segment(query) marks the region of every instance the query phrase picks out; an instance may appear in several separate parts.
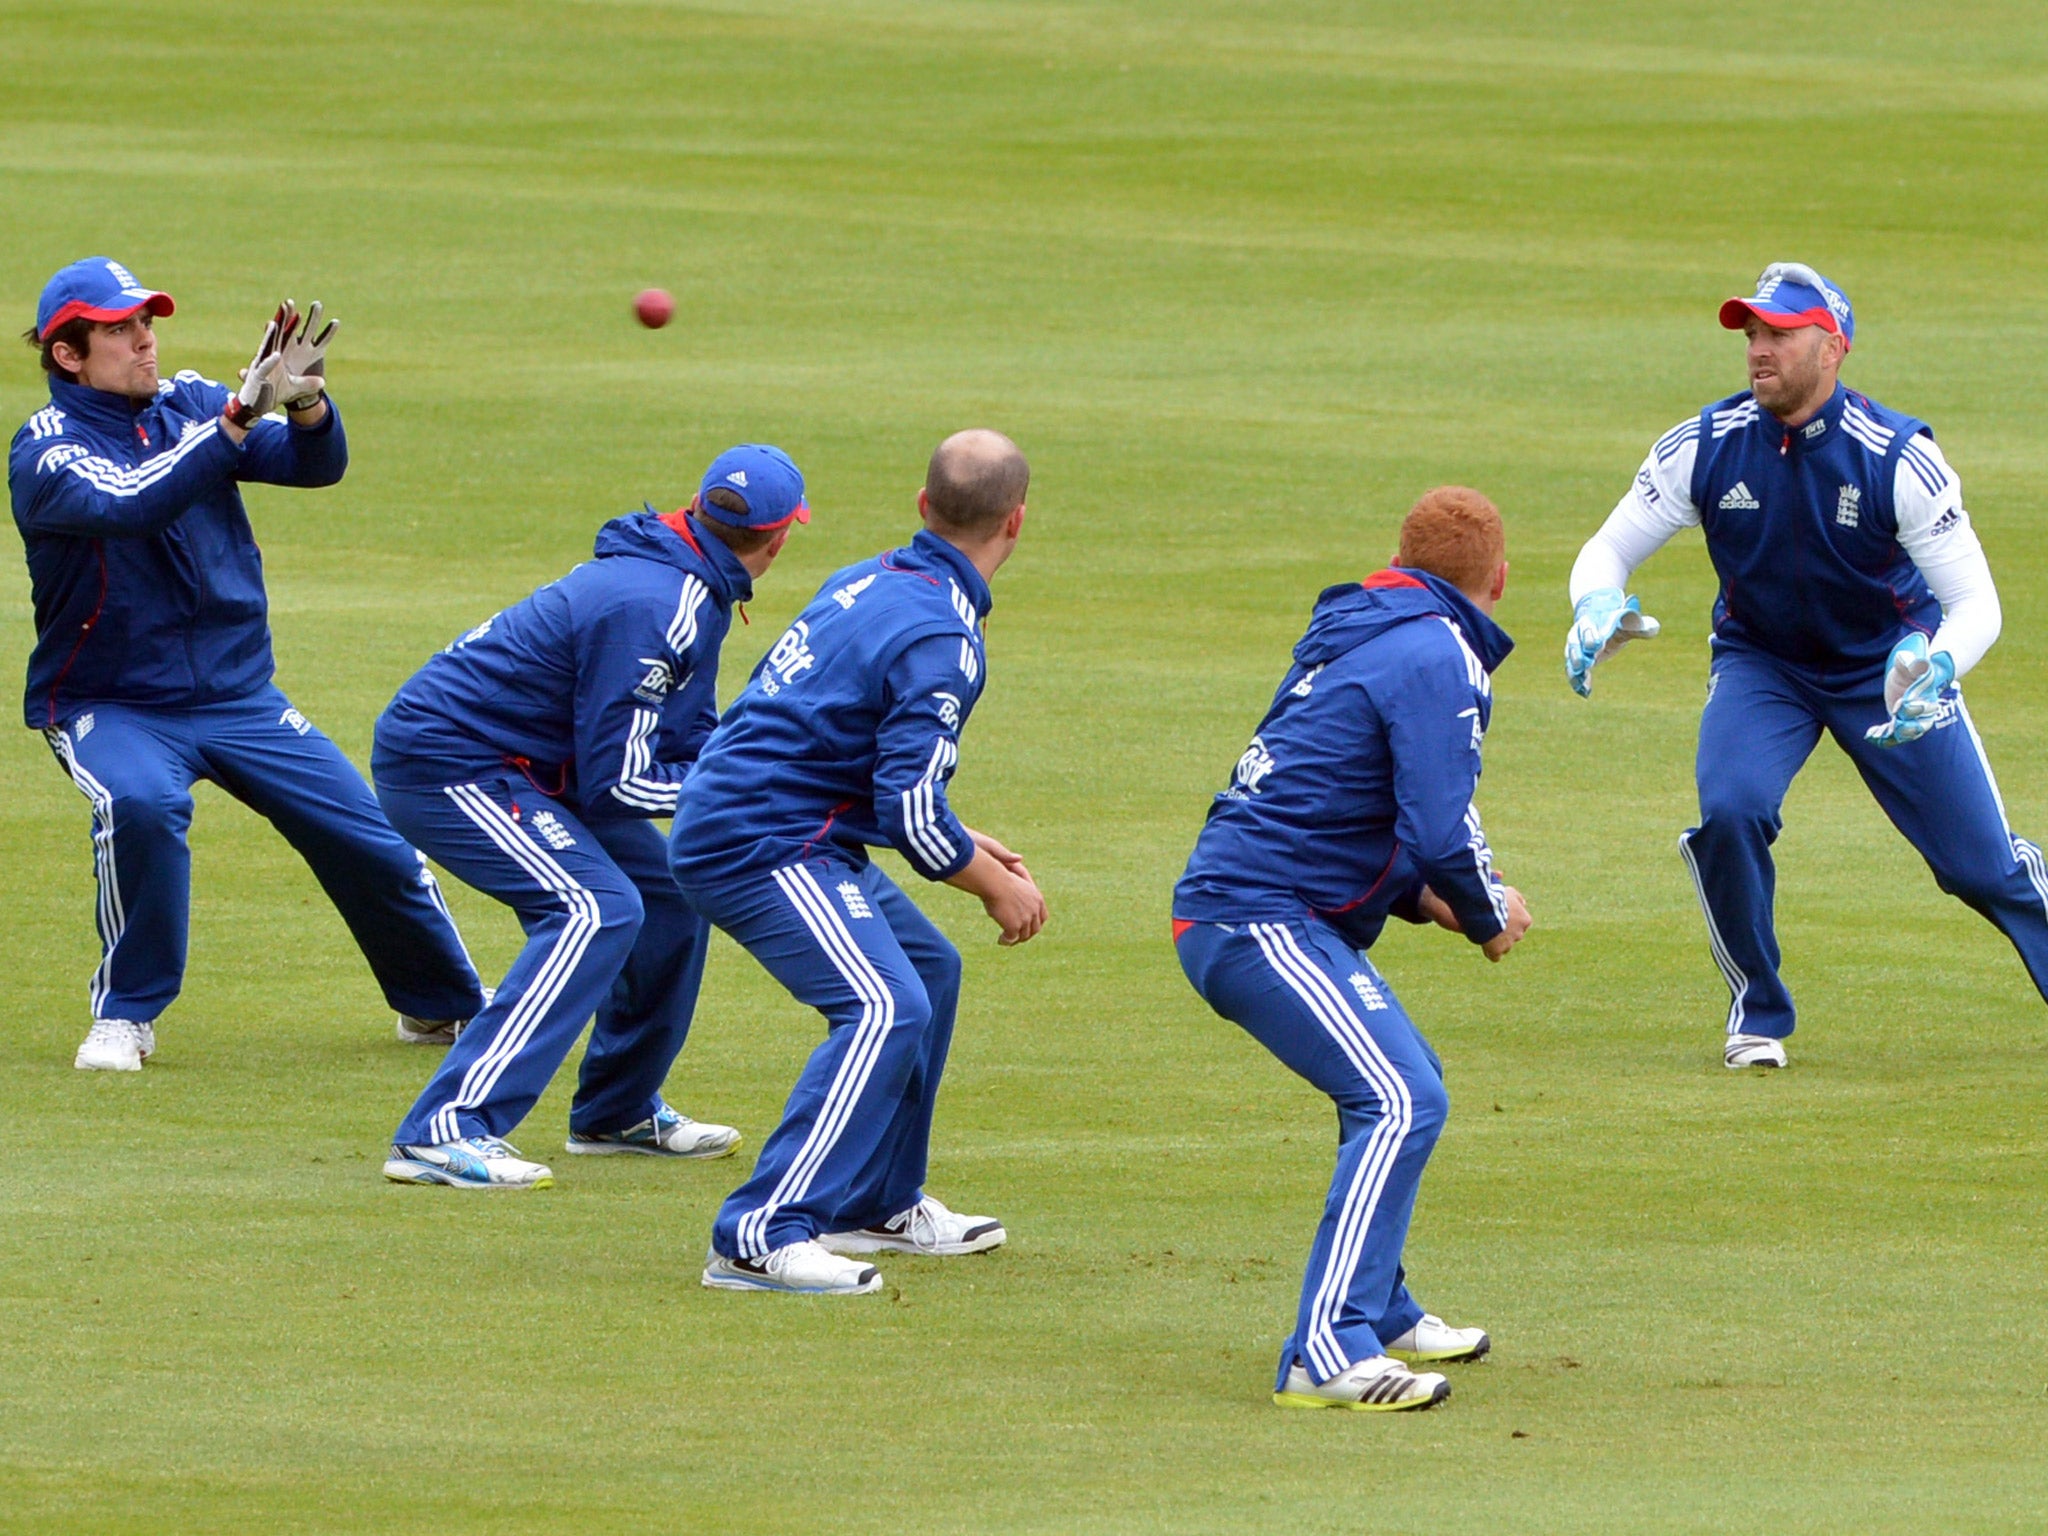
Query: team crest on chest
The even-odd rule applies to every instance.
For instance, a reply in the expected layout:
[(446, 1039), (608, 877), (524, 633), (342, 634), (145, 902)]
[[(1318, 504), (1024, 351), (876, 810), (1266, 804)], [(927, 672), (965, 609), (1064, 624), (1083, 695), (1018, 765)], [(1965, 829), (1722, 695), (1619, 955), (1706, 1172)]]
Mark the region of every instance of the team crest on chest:
[(1860, 518), (1860, 489), (1854, 485), (1844, 484), (1840, 487), (1834, 521), (1839, 525), (1848, 528), (1857, 528)]

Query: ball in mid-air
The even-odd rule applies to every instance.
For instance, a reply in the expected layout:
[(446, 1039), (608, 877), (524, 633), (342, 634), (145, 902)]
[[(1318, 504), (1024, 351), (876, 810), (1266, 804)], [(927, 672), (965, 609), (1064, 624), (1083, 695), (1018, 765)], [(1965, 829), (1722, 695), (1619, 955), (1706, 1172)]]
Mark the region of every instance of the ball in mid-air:
[(666, 325), (674, 315), (675, 304), (671, 294), (660, 288), (649, 288), (639, 293), (634, 300), (634, 312), (641, 324), (651, 329), (657, 329)]

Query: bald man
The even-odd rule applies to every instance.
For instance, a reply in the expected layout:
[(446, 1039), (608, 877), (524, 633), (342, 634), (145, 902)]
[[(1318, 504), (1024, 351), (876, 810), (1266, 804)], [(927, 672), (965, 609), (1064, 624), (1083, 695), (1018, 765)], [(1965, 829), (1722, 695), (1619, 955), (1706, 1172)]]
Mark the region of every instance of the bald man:
[(1030, 471), (1023, 455), (1003, 434), (979, 429), (950, 436), (934, 453), (916, 505), (924, 526), (908, 545), (836, 572), (772, 648), (707, 742), (682, 788), (670, 841), (670, 866), (688, 902), (745, 947), (795, 996), (824, 1014), (828, 1034), (810, 1058), (747, 1183), (728, 1198), (715, 1221), (703, 1284), (712, 1288), (848, 1295), (874, 1292), (882, 1281), (868, 1254), (958, 1255), (989, 1250), (1007, 1239), (999, 1220), (956, 1213), (923, 1191), (933, 1107), (953, 1028), (962, 971), (957, 950), (869, 857), (869, 847), (893, 846), (923, 879), (953, 885), (981, 899), (1005, 946), (1027, 942), (1047, 920), (1046, 904), (1020, 857), (955, 818), (945, 796), (963, 727), (985, 684), (984, 620), (992, 604), (989, 583), (1018, 544)]

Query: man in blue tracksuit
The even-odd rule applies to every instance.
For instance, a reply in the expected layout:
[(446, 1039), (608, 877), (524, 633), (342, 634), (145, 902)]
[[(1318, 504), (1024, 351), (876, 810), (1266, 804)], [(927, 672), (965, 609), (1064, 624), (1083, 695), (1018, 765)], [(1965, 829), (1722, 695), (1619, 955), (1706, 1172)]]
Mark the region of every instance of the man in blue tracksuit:
[(961, 1254), (993, 1248), (1007, 1235), (997, 1220), (955, 1213), (923, 1191), (933, 1106), (952, 1033), (961, 973), (959, 953), (867, 855), (869, 846), (894, 846), (923, 879), (948, 882), (980, 897), (1007, 945), (1029, 940), (1045, 921), (1045, 905), (1021, 860), (992, 838), (963, 827), (946, 802), (960, 734), (985, 684), (984, 621), (992, 603), (988, 582), (1014, 549), (1023, 523), (1029, 469), (1014, 443), (991, 431), (952, 435), (935, 451), (917, 504), (925, 525), (908, 546), (836, 572), (771, 649), (728, 711), (685, 781), (671, 838), (670, 863), (688, 901), (751, 952), (794, 996), (825, 1014), (828, 1036), (811, 1056), (747, 1183), (728, 1198), (715, 1221), (703, 1284), (715, 1288), (861, 1295), (880, 1286), (878, 1271), (856, 1256), (882, 1252)]
[(1189, 980), (1219, 1014), (1242, 1027), (1338, 1105), (1338, 1162), (1311, 1252), (1294, 1330), (1282, 1347), (1274, 1400), (1288, 1408), (1425, 1409), (1450, 1393), (1443, 1375), (1410, 1371), (1411, 1363), (1479, 1358), (1490, 1346), (1483, 1330), (1450, 1328), (1418, 1305), (1405, 1289), (1402, 1252), (1421, 1175), (1448, 1111), (1439, 1061), (1365, 953), (1390, 915), (1442, 923), (1500, 959), (1530, 926), (1521, 896), (1498, 878), (1473, 800), (1491, 708), (1491, 675), (1513, 644), (1489, 617), (1507, 577), (1501, 518), (1480, 493), (1449, 486), (1426, 494), (1405, 518), (1395, 567), (1322, 593), (1290, 668), (1226, 789), (1216, 797), (1172, 901), (1176, 949)]
[(394, 825), (456, 875), (514, 908), (529, 941), (398, 1128), (384, 1174), (395, 1181), (467, 1188), (535, 1188), (553, 1183), (547, 1166), (522, 1159), (503, 1139), (534, 1105), (592, 1014), (597, 1015), (570, 1115), (569, 1152), (716, 1158), (734, 1150), (738, 1131), (681, 1117), (659, 1093), (689, 1029), (705, 960), (708, 925), (685, 904), (668, 871), (666, 841), (651, 819), (675, 814), (682, 778), (715, 725), (717, 666), (732, 614), (781, 550), (793, 523), (810, 521), (801, 473), (785, 453), (764, 445), (740, 445), (715, 458), (688, 508), (664, 515), (649, 510), (606, 523), (592, 559), (480, 625), (431, 659), (402, 688), (377, 723), (372, 765), (378, 793)]
[(1957, 681), (1986, 653), (2001, 628), (1999, 597), (1952, 471), (1926, 424), (1840, 385), (1838, 374), (1856, 327), (1847, 296), (1810, 266), (1780, 262), (1763, 271), (1755, 295), (1726, 301), (1720, 323), (1746, 333), (1750, 387), (1681, 422), (1655, 444), (1627, 494), (1579, 555), (1570, 580), (1576, 615), (1565, 646), (1569, 679), (1588, 695), (1593, 666), (1628, 640), (1658, 631), (1625, 589), (1633, 571), (1680, 529), (1700, 526), (1720, 584), (1713, 612), (1712, 657), (1696, 765), (1701, 822), (1678, 840), (1705, 914), (1711, 950), (1731, 992), (1723, 1059), (1730, 1068), (1783, 1066), (1796, 1011), (1778, 968), (1772, 854), (1787, 788), (1826, 730), (1848, 754), (1886, 814), (1928, 862), (1939, 886), (1992, 920), (2014, 945), (2037, 987), (2048, 997), (2048, 867), (2038, 846), (2014, 833)]
[(339, 481), (347, 464), (346, 438), (324, 387), (325, 349), (335, 327), (281, 305), (236, 392), (189, 372), (159, 379), (153, 318), (173, 313), (171, 297), (144, 287), (121, 264), (94, 256), (61, 269), (43, 291), (31, 340), (49, 377), (50, 401), (14, 435), (8, 468), (11, 500), (31, 575), (37, 640), (29, 662), (25, 712), (93, 808), (101, 960), (88, 986), (94, 1024), (75, 1057), (78, 1068), (136, 1071), (155, 1048), (154, 1022), (182, 987), (189, 913), (191, 784), (206, 778), (269, 819), (306, 860), (344, 918), (401, 1022), (467, 1019), (482, 1003), (476, 976), (423, 859), (392, 830), (359, 771), (275, 686), (261, 561), (238, 487), (244, 481), (315, 488)]

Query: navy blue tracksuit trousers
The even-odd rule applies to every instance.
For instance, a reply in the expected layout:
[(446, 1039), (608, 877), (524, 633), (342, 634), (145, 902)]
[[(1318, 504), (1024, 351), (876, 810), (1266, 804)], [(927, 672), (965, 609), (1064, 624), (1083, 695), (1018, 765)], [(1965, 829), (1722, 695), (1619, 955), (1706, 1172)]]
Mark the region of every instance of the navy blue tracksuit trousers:
[(1826, 730), (1848, 754), (1886, 815), (1928, 863), (1939, 887), (1987, 917), (2010, 939), (2043, 997), (2048, 997), (2048, 867), (2038, 846), (2012, 833), (1985, 751), (1957, 687), (1950, 688), (1934, 728), (1918, 741), (1885, 749), (1865, 740), (1864, 730), (1887, 720), (1880, 677), (1831, 687), (1752, 649), (1717, 645), (1700, 732), (1696, 768), (1701, 820), (1678, 839), (1703, 905), (1712, 952), (1732, 993), (1727, 1031), (1784, 1038), (1795, 1029), (1795, 1008), (1779, 972), (1780, 955), (1773, 924), (1775, 873), (1770, 850), (1782, 827), (1781, 808), (1790, 783)]
[(1374, 1356), (1418, 1323), (1424, 1311), (1406, 1289), (1402, 1257), (1419, 1183), (1449, 1110), (1440, 1061), (1369, 960), (1324, 922), (1188, 923), (1175, 943), (1189, 981), (1218, 1014), (1245, 1029), (1285, 1065), (1334, 1100), (1338, 1119), (1338, 1158), (1306, 1268), (1295, 1330), (1282, 1346), (1275, 1390), (1283, 1388), (1290, 1365), (1299, 1361), (1319, 1384)]
[(186, 836), (193, 814), (192, 784), (210, 780), (271, 822), (308, 864), (351, 931), (392, 1008), (428, 1020), (467, 1018), (483, 1004), (477, 977), (426, 863), (391, 826), (359, 770), (271, 684), (241, 699), (175, 708), (100, 702), (79, 709), (44, 735), (60, 763), (92, 806), (102, 960), (88, 985), (93, 1017), (145, 1023), (157, 1020), (181, 990), (187, 954), (191, 861)]
[(687, 1038), (704, 967), (709, 927), (684, 902), (668, 870), (666, 838), (650, 820), (584, 821), (516, 776), (425, 791), (378, 788), (394, 825), (459, 878), (513, 908), (528, 938), (488, 1006), (475, 1016), (404, 1119), (393, 1139), (399, 1145), (441, 1145), (474, 1135), (505, 1136), (527, 1115), (573, 1046), (586, 1020), (597, 1015), (569, 1116), (572, 1131), (601, 1134), (625, 1129), (655, 1114), (662, 1084)]
[(961, 964), (957, 950), (880, 868), (827, 856), (683, 888), (689, 902), (746, 948), (796, 999), (824, 1013), (828, 1035), (811, 1055), (747, 1182), (729, 1196), (715, 1219), (711, 1247), (722, 1256), (756, 1258), (787, 1244), (886, 1221), (922, 1199), (933, 1111), (951, 1040), (960, 990)]

